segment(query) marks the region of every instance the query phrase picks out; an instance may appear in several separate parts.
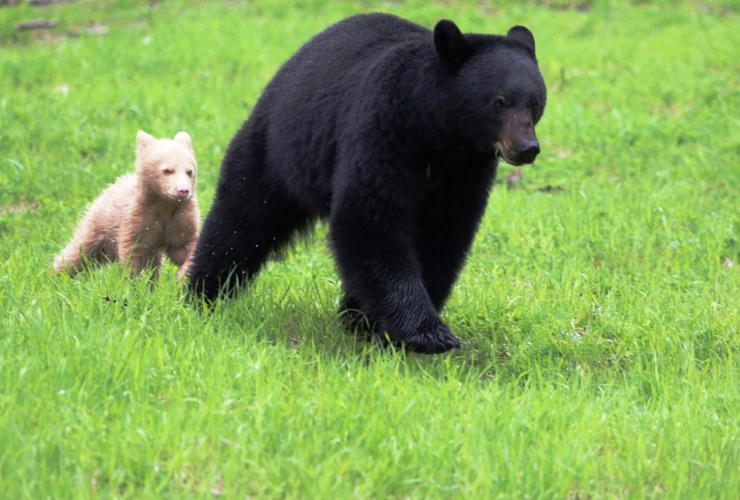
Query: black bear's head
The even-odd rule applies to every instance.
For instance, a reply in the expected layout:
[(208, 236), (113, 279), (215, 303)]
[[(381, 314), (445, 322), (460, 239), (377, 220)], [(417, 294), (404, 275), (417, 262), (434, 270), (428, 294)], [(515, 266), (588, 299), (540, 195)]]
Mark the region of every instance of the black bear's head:
[(453, 121), (454, 133), (477, 149), (483, 151), (492, 151), (507, 162), (514, 165), (532, 163), (540, 150), (534, 127), (542, 117), (546, 100), (546, 87), (538, 67), (535, 51), (535, 42), (532, 34), (526, 27), (516, 26), (510, 29), (506, 36), (469, 34), (464, 36), (452, 21), (442, 19), (434, 28), (434, 44), (439, 65), (439, 83), (443, 90), (447, 109), (446, 118)]

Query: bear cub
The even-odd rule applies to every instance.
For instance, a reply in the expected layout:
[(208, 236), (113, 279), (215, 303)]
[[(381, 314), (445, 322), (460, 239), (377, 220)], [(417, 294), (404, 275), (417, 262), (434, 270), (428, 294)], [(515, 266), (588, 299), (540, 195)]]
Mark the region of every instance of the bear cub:
[(88, 262), (105, 263), (116, 260), (122, 265), (129, 264), (134, 274), (138, 275), (147, 268), (151, 268), (156, 278), (164, 252), (179, 268), (178, 279), (186, 273), (197, 240), (200, 215), (195, 193), (196, 161), (190, 136), (185, 132), (179, 132), (173, 140), (165, 139), (159, 140), (140, 130), (136, 138), (136, 173), (124, 175), (102, 192), (89, 208), (79, 224), (72, 239), (55, 259), (53, 267), (57, 274), (66, 273), (74, 275)]
[(440, 353), (460, 345), (439, 316), (470, 249), (485, 208), (499, 159), (515, 165), (533, 162), (541, 149), (534, 130), (545, 109), (546, 87), (538, 67), (534, 37), (526, 27), (514, 26), (506, 35), (464, 34), (449, 19), (438, 22), (433, 30), (387, 14), (365, 14), (347, 18), (312, 38), (282, 66), (263, 92), (248, 118), (233, 138), (223, 160), (215, 200), (205, 222), (193, 262), (190, 284), (192, 291), (208, 299), (235, 292), (257, 273), (272, 252), (320, 219), (328, 219), (330, 240), (344, 292), (340, 307), (343, 319), (352, 327), (365, 317), (376, 335), (419, 353)]

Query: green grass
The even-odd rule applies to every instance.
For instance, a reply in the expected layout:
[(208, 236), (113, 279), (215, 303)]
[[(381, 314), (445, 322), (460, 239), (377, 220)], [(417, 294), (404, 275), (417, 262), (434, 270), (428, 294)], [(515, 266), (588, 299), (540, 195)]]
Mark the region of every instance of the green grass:
[[(4, 498), (498, 498), (503, 499), (740, 498), (740, 33), (737, 1), (541, 2), (526, 7), (515, 2), (404, 1), (388, 3), (256, 0), (251, 2), (164, 2), (156, 8), (137, 2), (77, 2), (40, 9), (25, 5), (0, 8), (0, 495)], [(456, 20), (464, 30), (499, 33), (523, 23), (535, 32), (541, 69), (549, 86), (549, 103), (538, 133), (544, 152), (514, 189), (496, 186), (471, 256), (443, 316), (464, 346), (448, 356), (426, 357), (381, 351), (343, 332), (334, 314), (341, 291), (325, 241), (325, 225), (281, 262), (270, 263), (248, 292), (205, 315), (188, 306), (170, 264), (155, 287), (129, 279), (115, 266), (93, 270), (74, 280), (52, 276), (50, 260), (71, 234), (80, 213), (105, 185), (132, 168), (136, 129), (167, 137), (182, 129), (192, 133), (199, 161), (199, 200), (205, 212), (210, 206), (224, 148), (279, 65), (313, 34), (347, 14), (373, 10), (389, 11), (429, 26), (443, 16)], [(42, 16), (60, 21), (53, 34), (17, 33), (14, 25)], [(84, 31), (92, 20), (111, 27), (107, 37), (90, 36)], [(502, 165), (501, 179), (513, 170)]]

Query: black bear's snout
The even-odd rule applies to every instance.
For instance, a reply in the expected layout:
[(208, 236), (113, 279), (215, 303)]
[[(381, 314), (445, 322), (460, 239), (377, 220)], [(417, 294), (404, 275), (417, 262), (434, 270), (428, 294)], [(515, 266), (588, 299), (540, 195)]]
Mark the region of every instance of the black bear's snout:
[(528, 141), (523, 144), (517, 156), (519, 161), (522, 163), (533, 163), (540, 150), (540, 146), (537, 140)]

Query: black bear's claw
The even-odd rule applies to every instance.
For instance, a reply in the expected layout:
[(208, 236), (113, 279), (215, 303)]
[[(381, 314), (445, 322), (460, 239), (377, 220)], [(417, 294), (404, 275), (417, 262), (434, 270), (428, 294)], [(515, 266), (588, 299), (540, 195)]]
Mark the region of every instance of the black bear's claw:
[(428, 329), (410, 335), (405, 338), (403, 343), (407, 351), (425, 354), (437, 354), (446, 352), (454, 348), (460, 348), (460, 344), (458, 340), (443, 323)]

